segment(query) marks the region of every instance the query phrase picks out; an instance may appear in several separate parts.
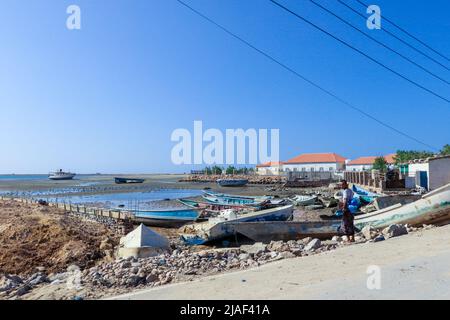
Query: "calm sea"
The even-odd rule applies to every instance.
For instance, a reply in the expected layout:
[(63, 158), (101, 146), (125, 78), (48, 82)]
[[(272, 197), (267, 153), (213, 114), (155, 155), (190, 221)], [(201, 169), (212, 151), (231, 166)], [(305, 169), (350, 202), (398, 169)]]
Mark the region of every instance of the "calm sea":
[(37, 180), (44, 180), (48, 178), (48, 175), (39, 174), (31, 175), (15, 175), (9, 174), (11, 175), (0, 175), (0, 181), (18, 181)]

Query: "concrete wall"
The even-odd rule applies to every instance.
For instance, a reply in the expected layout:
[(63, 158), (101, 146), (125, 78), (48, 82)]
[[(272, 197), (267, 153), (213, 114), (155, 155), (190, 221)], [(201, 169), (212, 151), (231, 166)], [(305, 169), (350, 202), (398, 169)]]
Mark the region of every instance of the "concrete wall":
[(450, 158), (442, 158), (438, 159), (430, 160), (429, 165), (429, 186), (430, 190), (434, 190), (449, 183), (450, 183)]

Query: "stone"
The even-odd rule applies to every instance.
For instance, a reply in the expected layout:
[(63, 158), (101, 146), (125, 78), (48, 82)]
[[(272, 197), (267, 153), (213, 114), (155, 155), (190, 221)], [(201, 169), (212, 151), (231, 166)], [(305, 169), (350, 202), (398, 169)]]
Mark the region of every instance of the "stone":
[(332, 238), (332, 241), (337, 242), (343, 241), (342, 240), (340, 236), (335, 236)]
[(368, 225), (369, 226), (365, 226), (361, 231), (361, 232), (365, 239), (370, 240), (374, 239), (377, 236), (376, 231), (372, 226)]
[(158, 281), (158, 277), (157, 276), (153, 274), (149, 274), (145, 279), (146, 283), (152, 283)]
[(31, 288), (27, 285), (24, 285), (18, 289), (16, 293), (17, 296), (21, 296), (29, 292)]
[(378, 242), (386, 240), (384, 239), (386, 238), (382, 235), (379, 235), (373, 239), (374, 242)]
[(305, 245), (312, 241), (314, 239), (310, 237), (307, 237), (302, 239), (303, 244), (305, 244)]
[(248, 260), (250, 257), (251, 256), (247, 253), (243, 253), (241, 254), (240, 254), (238, 258), (240, 259), (238, 260)]
[(30, 286), (35, 286), (45, 282), (48, 282), (48, 278), (43, 274), (36, 275), (38, 276), (32, 278), (28, 283)]
[(264, 244), (260, 242), (259, 242), (252, 245), (242, 245), (240, 248), (240, 250), (246, 253), (256, 255), (267, 251), (267, 246)]
[(318, 239), (313, 239), (305, 246), (304, 250), (306, 251), (310, 251), (318, 249), (321, 245), (321, 241)]
[(392, 225), (391, 225), (383, 230), (382, 233), (385, 237), (386, 238), (390, 238), (408, 234), (407, 228), (403, 225), (396, 224)]

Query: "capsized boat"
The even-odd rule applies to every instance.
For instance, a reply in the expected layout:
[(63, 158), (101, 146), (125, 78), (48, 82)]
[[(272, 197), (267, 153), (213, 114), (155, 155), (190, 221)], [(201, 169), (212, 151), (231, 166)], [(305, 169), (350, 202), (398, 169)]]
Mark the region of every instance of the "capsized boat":
[(290, 204), (289, 205), (252, 212), (242, 214), (233, 212), (233, 210), (226, 210), (221, 215), (216, 218), (211, 218), (206, 222), (195, 224), (191, 224), (184, 226), (180, 231), (183, 239), (190, 244), (190, 239), (196, 239), (196, 244), (205, 243), (226, 238), (234, 234), (231, 230), (226, 227), (227, 223), (232, 221), (234, 223), (268, 221), (285, 221), (292, 218), (294, 205)]
[(192, 208), (176, 208), (172, 209), (145, 210), (135, 211), (133, 215), (133, 221), (138, 223), (142, 223), (149, 226), (166, 227), (175, 227), (177, 228), (189, 223), (196, 221), (200, 215), (200, 210)]
[(249, 181), (248, 179), (219, 179), (216, 181), (220, 186), (225, 187), (241, 187), (247, 185)]

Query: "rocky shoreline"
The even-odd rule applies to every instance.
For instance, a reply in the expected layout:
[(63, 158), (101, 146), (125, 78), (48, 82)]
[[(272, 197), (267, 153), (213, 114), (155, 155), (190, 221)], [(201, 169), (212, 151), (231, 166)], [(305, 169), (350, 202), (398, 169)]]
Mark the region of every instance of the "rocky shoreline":
[[(200, 251), (172, 242), (172, 251), (154, 257), (142, 259), (133, 258), (121, 259), (101, 263), (93, 267), (80, 270), (75, 266), (69, 267), (67, 272), (56, 273), (47, 275), (42, 269), (27, 277), (20, 277), (16, 275), (6, 274), (0, 275), (0, 299), (68, 299), (72, 300), (91, 299), (97, 299), (127, 293), (135, 290), (194, 280), (202, 277), (258, 267), (279, 260), (308, 256), (331, 251), (345, 246), (366, 243), (373, 243), (386, 240), (413, 232), (429, 229), (434, 226), (425, 226), (418, 228), (400, 225), (393, 225), (381, 231), (367, 227), (356, 235), (356, 242), (352, 244), (345, 243), (345, 238), (335, 236), (332, 240), (322, 241), (315, 239), (307, 238), (295, 241), (273, 241), (268, 244), (258, 243), (232, 248), (208, 248)], [(103, 249), (112, 249), (112, 244), (102, 243)], [(58, 292), (56, 297), (53, 292)]]

